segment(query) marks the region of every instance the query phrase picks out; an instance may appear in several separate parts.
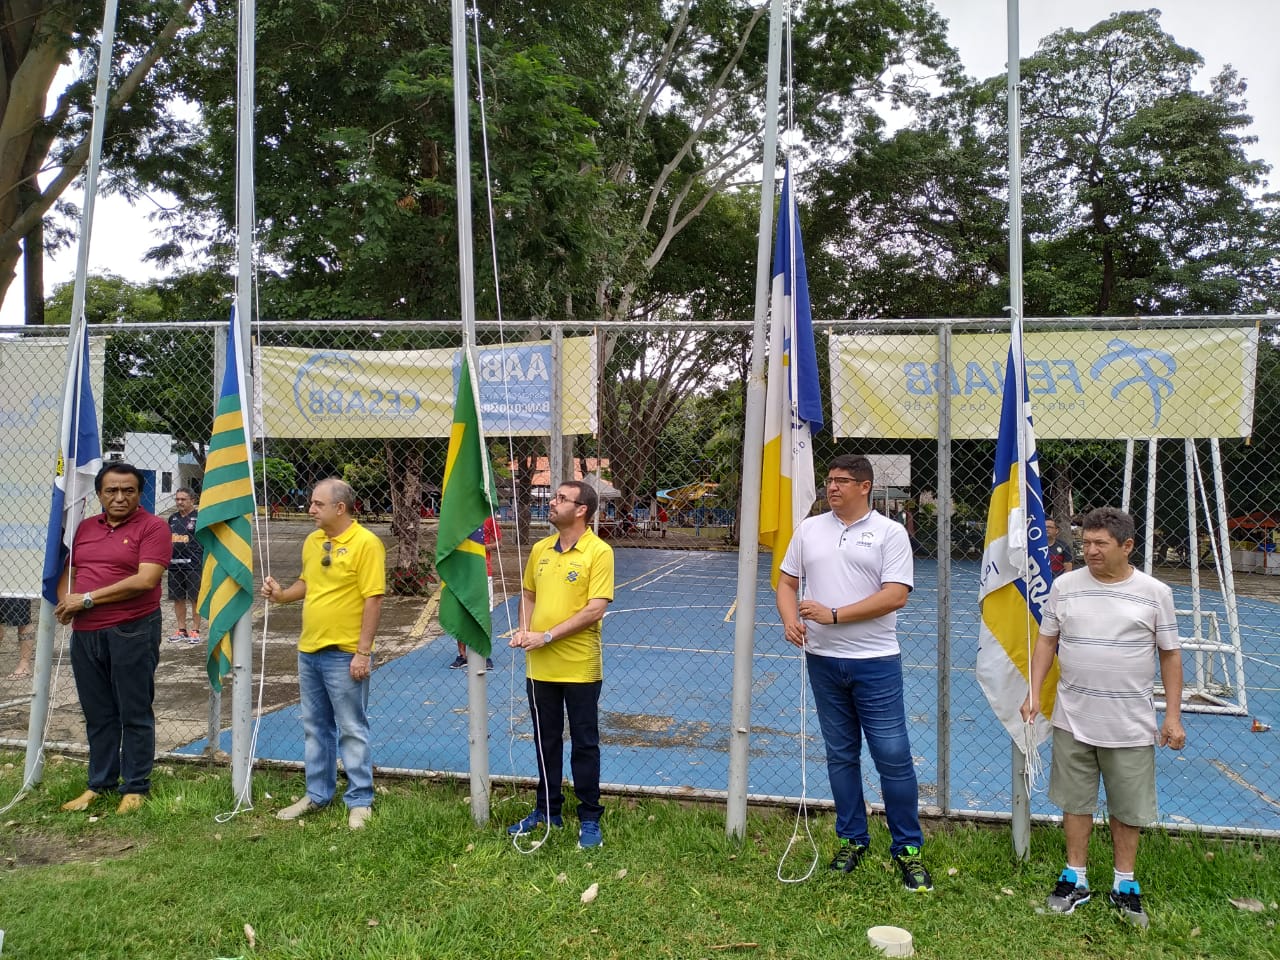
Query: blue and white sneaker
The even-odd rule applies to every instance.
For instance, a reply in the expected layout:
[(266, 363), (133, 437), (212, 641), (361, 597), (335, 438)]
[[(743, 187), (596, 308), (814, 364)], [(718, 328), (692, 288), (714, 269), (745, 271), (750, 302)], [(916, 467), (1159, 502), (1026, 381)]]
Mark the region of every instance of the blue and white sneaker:
[(1141, 928), (1147, 928), (1149, 924), (1149, 918), (1142, 905), (1140, 887), (1136, 881), (1124, 880), (1119, 885), (1119, 889), (1109, 892), (1109, 900), (1112, 906), (1118, 909), (1124, 919), (1130, 923)]
[(1063, 914), (1070, 914), (1079, 906), (1091, 900), (1091, 891), (1085, 886), (1078, 884), (1078, 877), (1074, 870), (1064, 868), (1053, 890), (1046, 900), (1046, 906), (1051, 911)]
[(603, 837), (599, 821), (581, 821), (579, 833), (578, 849), (586, 849), (597, 848), (603, 846)]
[[(520, 821), (508, 827), (507, 833), (511, 835), (520, 835), (533, 833), (549, 821), (546, 815), (541, 809), (536, 809)], [(562, 816), (555, 815), (550, 817), (550, 825), (554, 828), (559, 828), (563, 826)]]

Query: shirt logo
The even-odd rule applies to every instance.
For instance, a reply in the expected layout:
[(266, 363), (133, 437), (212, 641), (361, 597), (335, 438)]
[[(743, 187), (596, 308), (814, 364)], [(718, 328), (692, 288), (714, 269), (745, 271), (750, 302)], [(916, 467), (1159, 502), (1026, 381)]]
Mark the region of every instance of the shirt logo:
[(565, 578), (567, 582), (571, 583), (575, 583), (579, 578), (579, 574), (577, 570), (572, 570), (567, 573)]

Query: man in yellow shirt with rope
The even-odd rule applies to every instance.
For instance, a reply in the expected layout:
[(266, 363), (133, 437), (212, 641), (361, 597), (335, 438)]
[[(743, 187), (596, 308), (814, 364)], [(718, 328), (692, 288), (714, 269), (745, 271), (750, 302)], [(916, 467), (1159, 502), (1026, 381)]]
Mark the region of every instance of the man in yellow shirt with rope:
[(511, 834), (530, 833), (541, 825), (562, 826), (563, 718), (568, 720), (571, 742), (570, 764), (578, 802), (579, 848), (602, 846), (598, 706), (602, 682), (601, 622), (614, 592), (614, 552), (587, 526), (599, 505), (596, 489), (581, 481), (561, 483), (549, 506), (549, 519), (557, 532), (533, 545), (525, 571), (519, 617), (520, 628), (512, 637), (508, 645), (526, 650), (526, 687), (533, 721), (539, 773), (537, 805), (531, 814), (508, 829)]

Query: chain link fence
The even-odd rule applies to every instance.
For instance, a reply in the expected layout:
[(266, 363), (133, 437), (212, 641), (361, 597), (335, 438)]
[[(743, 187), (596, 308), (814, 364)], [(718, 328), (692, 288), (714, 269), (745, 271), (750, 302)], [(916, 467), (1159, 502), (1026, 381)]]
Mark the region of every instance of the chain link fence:
[[(639, 324), (577, 329), (523, 323), (480, 330), (480, 403), (499, 486), (501, 543), (494, 557), (494, 665), (488, 672), (491, 771), (497, 776), (532, 777), (536, 771), (520, 656), (502, 638), (514, 624), (522, 566), (531, 544), (547, 533), (546, 506), (559, 480), (585, 478), (601, 493), (598, 530), (615, 548), (618, 594), (604, 622), (606, 681), (601, 704), (604, 780), (628, 790), (720, 797), (727, 782), (734, 622), (742, 614), (737, 579), (743, 423), (750, 354), (748, 327)], [(1157, 756), (1162, 818), (1166, 823), (1241, 832), (1280, 831), (1280, 664), (1280, 479), (1274, 474), (1280, 350), (1248, 317), (1213, 320), (1028, 322), (1026, 357), (1045, 498), (1069, 557), (1080, 563), (1079, 518), (1095, 505), (1128, 506), (1140, 530), (1134, 561), (1175, 588), (1184, 646), (1188, 748)], [(465, 670), (450, 669), (458, 652), (434, 618), (438, 584), (432, 560), (460, 334), (455, 323), (263, 324), (255, 330), (257, 566), (285, 583), (298, 573), (310, 486), (326, 476), (342, 476), (356, 489), (360, 517), (388, 546), (388, 583), (370, 703), (376, 763), (382, 770), (465, 774), (468, 760)], [(1007, 815), (1011, 805), (1008, 739), (979, 691), (973, 668), (979, 627), (977, 594), (1008, 335), (998, 321), (870, 323), (818, 331), (819, 359), (829, 419), (814, 448), (819, 477), (836, 452), (869, 453), (878, 466), (873, 505), (906, 524), (916, 549), (916, 591), (899, 617), (911, 735), (925, 805), (944, 815)], [(91, 327), (91, 378), (100, 407), (104, 450), (145, 470), (147, 508), (169, 515), (180, 487), (200, 488), (223, 323)], [(6, 499), (13, 504), (1, 595), (37, 595), (66, 342), (11, 328), (1, 332)], [(820, 733), (794, 651), (783, 641), (763, 559), (756, 589), (750, 792), (756, 798), (796, 798), (806, 769), (810, 797), (828, 798)], [(156, 701), (159, 749), (172, 755), (214, 755), (229, 743), (230, 697), (211, 703), (201, 642), (186, 642), (168, 599)], [(301, 762), (295, 651), (300, 609), (254, 608), (255, 684), (261, 683), (260, 759)], [(85, 737), (66, 651), (69, 633), (58, 630), (48, 744), (77, 750)], [(8, 746), (26, 745), (31, 680), (0, 679), (0, 735)], [(0, 644), (0, 678), (20, 668), (13, 626)], [(864, 759), (869, 798), (878, 798), (877, 777)], [(1032, 812), (1055, 813), (1038, 791)]]

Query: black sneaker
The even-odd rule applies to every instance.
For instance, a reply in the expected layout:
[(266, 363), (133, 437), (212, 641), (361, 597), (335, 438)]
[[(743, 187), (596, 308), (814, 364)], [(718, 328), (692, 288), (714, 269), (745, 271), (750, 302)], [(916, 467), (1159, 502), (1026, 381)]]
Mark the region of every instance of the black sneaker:
[(868, 851), (867, 845), (859, 844), (842, 837), (834, 857), (829, 866), (830, 870), (850, 873), (858, 866)]
[(905, 888), (913, 892), (926, 892), (934, 890), (931, 876), (921, 861), (919, 848), (909, 846), (904, 849), (902, 853), (894, 856), (894, 860), (900, 870)]
[(1141, 928), (1148, 928), (1150, 919), (1142, 907), (1140, 887), (1136, 881), (1121, 881), (1120, 889), (1111, 891), (1109, 895), (1109, 902), (1120, 911), (1121, 915), (1130, 923)]
[(467, 664), (467, 660), (465, 656), (459, 655), (453, 660), (449, 666), (450, 669), (457, 669), (466, 668)]
[(1078, 885), (1076, 873), (1069, 869), (1064, 869), (1051, 893), (1046, 900), (1046, 905), (1049, 910), (1057, 913), (1066, 914), (1072, 913), (1078, 906), (1088, 902), (1091, 898), (1091, 892), (1086, 886)]

